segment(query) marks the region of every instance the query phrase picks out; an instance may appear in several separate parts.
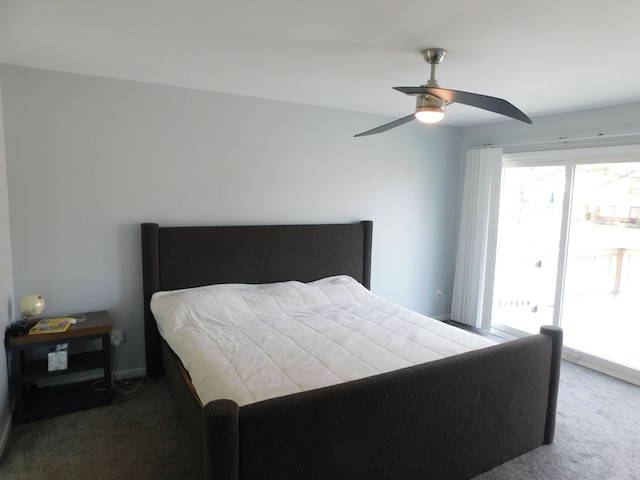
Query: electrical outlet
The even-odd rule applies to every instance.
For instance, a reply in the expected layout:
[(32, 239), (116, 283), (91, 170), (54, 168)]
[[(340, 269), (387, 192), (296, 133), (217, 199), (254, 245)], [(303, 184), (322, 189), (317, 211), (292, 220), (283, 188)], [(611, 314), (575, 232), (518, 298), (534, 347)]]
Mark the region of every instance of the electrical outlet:
[(439, 289), (436, 289), (435, 297), (436, 299), (440, 299), (444, 297), (444, 293), (443, 293), (442, 289), (438, 288)]
[(110, 335), (110, 338), (111, 346), (117, 347), (124, 343), (124, 335), (123, 331), (112, 331)]

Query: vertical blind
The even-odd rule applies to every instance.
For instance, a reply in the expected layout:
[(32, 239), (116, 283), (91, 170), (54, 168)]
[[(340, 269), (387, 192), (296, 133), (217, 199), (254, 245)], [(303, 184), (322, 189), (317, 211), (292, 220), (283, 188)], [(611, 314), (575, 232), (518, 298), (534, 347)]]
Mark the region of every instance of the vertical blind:
[(452, 320), (478, 327), (482, 326), (483, 312), (489, 307), (486, 292), (486, 279), (488, 268), (493, 268), (495, 251), (489, 248), (497, 233), (497, 218), (502, 162), (502, 148), (479, 148), (467, 150), (463, 195), (452, 303)]

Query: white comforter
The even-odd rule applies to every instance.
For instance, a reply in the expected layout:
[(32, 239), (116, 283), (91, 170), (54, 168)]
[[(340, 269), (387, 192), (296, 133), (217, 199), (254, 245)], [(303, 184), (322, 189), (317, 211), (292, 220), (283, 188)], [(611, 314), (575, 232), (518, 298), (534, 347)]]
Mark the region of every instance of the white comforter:
[(242, 406), (257, 401), (361, 378), (492, 345), (492, 341), (408, 310), (377, 297), (353, 279), (346, 276), (336, 276), (310, 283), (288, 282), (261, 285), (229, 284), (155, 293), (151, 301), (151, 309), (157, 321), (160, 332), (182, 361), (203, 404), (215, 399), (228, 398)]

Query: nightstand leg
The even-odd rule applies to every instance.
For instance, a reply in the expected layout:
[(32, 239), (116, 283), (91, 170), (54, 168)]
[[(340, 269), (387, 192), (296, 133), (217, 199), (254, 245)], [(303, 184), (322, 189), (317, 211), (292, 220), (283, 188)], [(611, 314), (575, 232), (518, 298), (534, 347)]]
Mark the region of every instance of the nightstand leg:
[(102, 342), (103, 344), (104, 366), (104, 373), (106, 381), (108, 400), (110, 402), (112, 398), (111, 359), (110, 353), (111, 353), (110, 334), (104, 334)]

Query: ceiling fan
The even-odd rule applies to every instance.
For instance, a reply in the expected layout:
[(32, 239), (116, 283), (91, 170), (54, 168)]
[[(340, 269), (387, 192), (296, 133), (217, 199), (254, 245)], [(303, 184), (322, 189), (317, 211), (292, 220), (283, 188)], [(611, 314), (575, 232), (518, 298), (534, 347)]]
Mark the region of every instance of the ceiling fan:
[(381, 133), (416, 119), (425, 123), (435, 123), (441, 120), (444, 116), (446, 106), (452, 103), (459, 103), (479, 108), (510, 117), (529, 124), (533, 123), (529, 117), (509, 102), (495, 97), (460, 91), (440, 88), (435, 78), (435, 68), (437, 64), (441, 63), (446, 54), (446, 50), (439, 48), (430, 48), (422, 52), (425, 61), (431, 65), (431, 75), (426, 85), (415, 87), (392, 87), (400, 92), (417, 97), (415, 113), (370, 130), (354, 135), (358, 137)]

